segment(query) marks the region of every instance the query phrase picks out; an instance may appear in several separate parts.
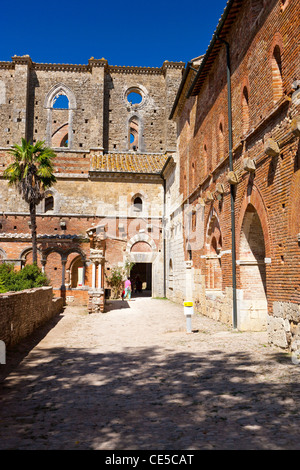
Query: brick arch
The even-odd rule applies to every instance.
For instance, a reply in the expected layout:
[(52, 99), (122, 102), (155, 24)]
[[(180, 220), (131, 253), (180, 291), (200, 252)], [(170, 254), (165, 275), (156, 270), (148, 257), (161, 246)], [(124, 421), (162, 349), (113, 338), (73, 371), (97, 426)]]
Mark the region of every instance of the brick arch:
[[(32, 247), (28, 247), (24, 249), (21, 251), (19, 258), (24, 266), (26, 264), (28, 263), (32, 263)], [(40, 268), (41, 262), (42, 260), (43, 262), (44, 257), (42, 252), (38, 247), (37, 250), (37, 263)], [(31, 260), (30, 258), (31, 256)]]
[(271, 259), (272, 248), (269, 223), (268, 219), (267, 212), (263, 198), (257, 186), (253, 185), (249, 195), (249, 188), (246, 189), (241, 206), (239, 212), (239, 217), (236, 226), (236, 248), (237, 258), (239, 258), (240, 252), (240, 241), (241, 233), (245, 215), (249, 204), (253, 206), (259, 218), (262, 228), (264, 238), (265, 246), (265, 256)]
[(66, 136), (68, 136), (69, 132), (69, 122), (65, 123), (56, 129), (52, 134), (51, 138), (52, 142), (52, 146), (57, 148), (62, 147), (64, 147), (63, 142)]
[(209, 213), (206, 225), (206, 253), (207, 257), (205, 265), (205, 281), (207, 289), (220, 290), (222, 289), (223, 278), (222, 269), (222, 264), (220, 256), (220, 252), (222, 248), (222, 235), (220, 221), (217, 213), (215, 209), (216, 208), (212, 208)]
[(245, 134), (249, 131), (250, 125), (250, 109), (249, 105), (250, 91), (250, 86), (248, 77), (245, 77), (242, 82), (240, 98), (241, 113), (242, 119), (241, 118), (242, 126), (242, 133)]
[[(280, 99), (284, 92), (283, 85), (282, 61), (284, 49), (283, 44), (283, 40), (281, 35), (278, 31), (274, 36), (270, 47), (269, 54), (269, 62), (271, 70), (272, 76), (273, 103), (275, 103)], [(279, 65), (277, 56), (279, 53), (280, 63)]]
[(129, 240), (127, 244), (126, 251), (128, 253), (130, 253), (132, 248), (135, 244), (139, 242), (143, 242), (147, 243), (150, 247), (152, 252), (156, 252), (157, 250), (155, 243), (151, 237), (145, 234), (141, 233), (142, 234), (137, 234)]
[(206, 242), (210, 244), (211, 240), (214, 235), (216, 229), (218, 230), (221, 237), (222, 237), (221, 228), (219, 217), (215, 208), (212, 208), (209, 213), (207, 218), (206, 225)]
[(131, 248), (131, 252), (151, 252), (152, 250), (150, 244), (145, 241), (139, 241), (135, 243), (134, 243)]
[[(85, 285), (85, 280), (86, 275), (85, 270), (85, 259), (82, 254), (77, 251), (69, 252), (66, 265), (66, 280), (68, 284), (69, 284), (71, 288), (78, 287)], [(79, 284), (78, 273), (78, 268), (81, 268), (83, 273), (81, 282)]]
[(226, 153), (225, 148), (225, 120), (223, 114), (221, 114), (218, 121), (217, 127), (217, 131), (218, 151), (218, 161), (220, 161), (224, 159)]

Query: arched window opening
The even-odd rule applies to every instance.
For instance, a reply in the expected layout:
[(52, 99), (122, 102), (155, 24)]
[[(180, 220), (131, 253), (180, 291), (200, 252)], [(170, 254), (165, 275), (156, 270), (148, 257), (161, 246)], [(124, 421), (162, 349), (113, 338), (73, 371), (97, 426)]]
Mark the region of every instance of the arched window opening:
[(133, 202), (133, 206), (135, 211), (141, 212), (143, 207), (143, 203), (141, 197), (137, 196), (137, 198), (136, 196)]
[(53, 106), (52, 104), (53, 109), (68, 109), (69, 107), (69, 101), (68, 97), (65, 94), (61, 93), (63, 94), (57, 94), (53, 99)]
[(271, 64), (272, 62), (272, 72), (273, 94), (273, 100), (275, 104), (282, 96), (283, 94), (282, 66), (281, 53), (280, 47), (277, 45), (274, 47)]
[(225, 156), (224, 147), (224, 130), (223, 123), (221, 120), (219, 123), (218, 135), (219, 139), (219, 160), (223, 160), (224, 156)]
[(45, 197), (45, 213), (51, 211), (53, 211), (54, 207), (54, 199), (52, 195), (49, 195)]
[(133, 150), (138, 150), (139, 146), (139, 125), (137, 117), (134, 117), (130, 119), (129, 124), (129, 148)]
[(249, 128), (249, 123), (250, 125), (249, 118), (249, 99), (248, 90), (246, 86), (243, 88), (242, 101), (242, 130), (243, 134), (246, 134), (248, 132)]
[(195, 180), (195, 163), (193, 160), (192, 165), (192, 186), (194, 189), (196, 181)]
[[(67, 147), (72, 148), (72, 144), (74, 131), (72, 127), (74, 112), (77, 108), (76, 99), (72, 90), (65, 85), (61, 83), (54, 85), (47, 94), (45, 98), (44, 106), (47, 111), (47, 118), (46, 139), (47, 145), (54, 147), (54, 148)], [(68, 132), (68, 138), (64, 138)]]

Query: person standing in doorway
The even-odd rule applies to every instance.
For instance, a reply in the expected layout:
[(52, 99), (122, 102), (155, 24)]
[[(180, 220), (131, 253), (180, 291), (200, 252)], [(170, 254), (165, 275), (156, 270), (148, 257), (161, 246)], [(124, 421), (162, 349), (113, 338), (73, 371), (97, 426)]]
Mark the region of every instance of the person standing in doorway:
[(128, 297), (129, 302), (131, 299), (131, 283), (130, 278), (126, 278), (128, 279), (125, 282), (125, 296), (124, 294), (123, 300), (124, 300)]

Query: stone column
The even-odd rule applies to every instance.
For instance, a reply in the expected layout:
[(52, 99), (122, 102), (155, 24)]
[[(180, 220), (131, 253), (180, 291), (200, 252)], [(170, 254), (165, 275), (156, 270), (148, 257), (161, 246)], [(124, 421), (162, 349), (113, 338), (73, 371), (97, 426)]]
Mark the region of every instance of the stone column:
[(92, 262), (92, 289), (95, 289), (96, 287), (96, 263), (94, 262)]

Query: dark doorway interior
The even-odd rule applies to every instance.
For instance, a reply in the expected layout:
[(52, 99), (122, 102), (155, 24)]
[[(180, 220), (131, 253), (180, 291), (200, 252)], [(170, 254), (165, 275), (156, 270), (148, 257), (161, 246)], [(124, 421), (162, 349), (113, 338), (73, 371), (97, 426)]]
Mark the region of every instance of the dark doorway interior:
[(133, 267), (131, 271), (130, 276), (132, 284), (132, 292), (133, 296), (152, 296), (152, 263), (136, 263)]

